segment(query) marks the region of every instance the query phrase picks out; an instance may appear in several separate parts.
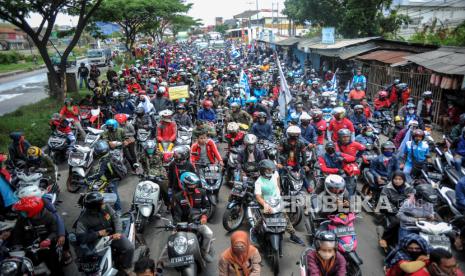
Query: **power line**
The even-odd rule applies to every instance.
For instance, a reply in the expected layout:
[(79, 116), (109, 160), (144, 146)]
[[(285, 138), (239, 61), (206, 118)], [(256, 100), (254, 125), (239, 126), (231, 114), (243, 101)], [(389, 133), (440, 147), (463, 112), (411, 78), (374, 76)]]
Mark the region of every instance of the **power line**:
[[(407, 8), (407, 13), (406, 15), (415, 17), (416, 16), (423, 14), (430, 13), (434, 11), (442, 9), (450, 6), (456, 3), (462, 2), (464, 0), (457, 0), (449, 2), (443, 4), (443, 5), (436, 6), (433, 8), (424, 10), (416, 11), (412, 12), (414, 13), (409, 13)], [(425, 6), (426, 5), (421, 5), (421, 7)], [(425, 2), (428, 3), (430, 2)]]

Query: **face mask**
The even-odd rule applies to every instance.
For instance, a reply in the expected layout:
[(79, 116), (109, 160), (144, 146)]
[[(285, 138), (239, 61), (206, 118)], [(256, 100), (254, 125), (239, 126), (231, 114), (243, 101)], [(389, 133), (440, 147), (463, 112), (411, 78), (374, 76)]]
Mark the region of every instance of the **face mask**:
[(247, 149), (249, 152), (253, 152), (254, 150), (254, 145), (249, 145), (248, 144)]
[(306, 127), (307, 126), (309, 125), (309, 122), (301, 122), (301, 125)]
[(361, 90), (363, 88), (361, 87), (356, 87), (356, 90)]
[(409, 255), (414, 259), (412, 260), (416, 260), (419, 256), (423, 254), (423, 252), (419, 251), (421, 252), (415, 252), (407, 251)]
[(273, 175), (273, 173), (265, 173), (265, 177), (269, 179), (271, 179), (271, 178)]
[(334, 256), (333, 253), (324, 252), (318, 251), (318, 253), (323, 260), (328, 260), (332, 258)]
[(325, 151), (329, 154), (334, 154), (335, 153), (335, 149), (328, 149)]
[(365, 132), (366, 136), (372, 136), (373, 134), (374, 133), (370, 131), (366, 131), (368, 132)]
[(415, 110), (408, 110), (409, 115), (410, 114), (414, 114)]
[(383, 156), (384, 155), (387, 157), (391, 157), (393, 154), (394, 153), (389, 151), (387, 152), (383, 152)]

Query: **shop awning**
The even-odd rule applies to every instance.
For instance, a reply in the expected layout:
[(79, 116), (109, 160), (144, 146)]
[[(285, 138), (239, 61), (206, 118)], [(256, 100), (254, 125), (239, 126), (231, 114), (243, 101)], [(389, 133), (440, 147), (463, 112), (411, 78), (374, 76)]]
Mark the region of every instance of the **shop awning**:
[(281, 41), (275, 43), (276, 45), (281, 46), (292, 46), (296, 44), (302, 40), (303, 40), (303, 38), (297, 37), (289, 37), (289, 38), (281, 40)]
[(379, 50), (370, 53), (358, 56), (357, 59), (366, 60), (373, 60), (388, 64), (393, 64), (405, 61), (404, 57), (412, 54), (411, 52), (403, 51), (380, 50)]
[[(298, 48), (308, 53), (314, 53), (326, 56), (340, 57), (344, 59), (354, 56), (361, 53), (360, 51), (355, 51), (352, 53), (350, 49), (356, 45), (363, 44), (369, 41), (374, 40), (380, 37), (365, 37), (367, 38), (347, 39), (336, 39), (335, 44), (325, 44), (321, 43), (321, 38), (314, 38), (301, 41), (298, 45)], [(369, 49), (365, 51), (368, 51), (376, 46), (365, 46)], [(347, 53), (345, 52), (347, 49)], [(363, 47), (360, 48), (363, 49)]]
[(440, 73), (454, 75), (465, 75), (465, 48), (461, 47), (442, 47), (437, 50), (423, 53), (422, 54), (412, 55), (405, 57), (407, 60), (431, 70)]

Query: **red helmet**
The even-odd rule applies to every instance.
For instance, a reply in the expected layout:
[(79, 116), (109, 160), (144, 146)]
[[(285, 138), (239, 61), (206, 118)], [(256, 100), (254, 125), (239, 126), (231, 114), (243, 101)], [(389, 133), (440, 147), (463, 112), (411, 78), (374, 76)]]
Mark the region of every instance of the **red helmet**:
[(380, 98), (384, 98), (388, 96), (388, 92), (383, 90), (384, 91), (379, 91), (378, 94)]
[(211, 108), (213, 105), (212, 101), (208, 100), (205, 100), (203, 103), (203, 107), (206, 108)]
[(114, 119), (120, 124), (122, 124), (126, 122), (127, 120), (127, 115), (125, 114), (120, 114), (122, 113), (114, 115)]
[(13, 209), (14, 211), (26, 213), (27, 218), (32, 218), (38, 214), (42, 211), (44, 207), (44, 203), (42, 199), (43, 198), (32, 196), (28, 197), (21, 198), (18, 202), (13, 205)]

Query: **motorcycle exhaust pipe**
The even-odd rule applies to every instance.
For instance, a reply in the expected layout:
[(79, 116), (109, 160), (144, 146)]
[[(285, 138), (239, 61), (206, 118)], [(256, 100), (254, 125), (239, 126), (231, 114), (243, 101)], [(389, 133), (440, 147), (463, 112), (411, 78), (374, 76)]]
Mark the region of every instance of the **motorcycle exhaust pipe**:
[(250, 225), (253, 229), (255, 226), (255, 222), (252, 210), (250, 207), (247, 207), (247, 217)]

